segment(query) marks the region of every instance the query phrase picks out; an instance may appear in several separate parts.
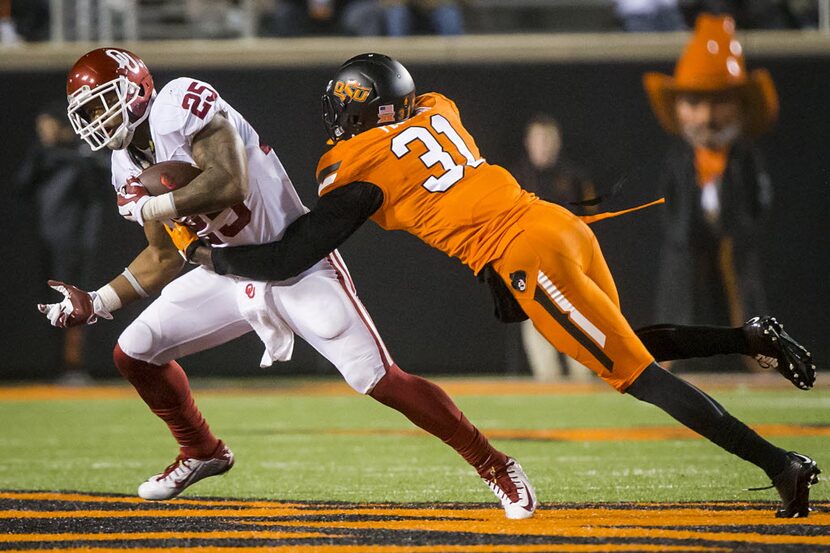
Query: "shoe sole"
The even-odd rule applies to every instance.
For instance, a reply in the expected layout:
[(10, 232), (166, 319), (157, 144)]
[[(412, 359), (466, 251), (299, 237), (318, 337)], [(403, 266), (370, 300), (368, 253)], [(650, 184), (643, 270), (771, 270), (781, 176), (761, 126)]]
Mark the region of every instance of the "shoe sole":
[[(775, 365), (768, 365), (784, 374), (783, 371), (787, 370), (792, 373), (792, 377), (785, 375), (796, 387), (803, 390), (807, 390), (811, 389), (815, 381), (815, 375), (816, 367), (813, 362), (811, 353), (794, 339), (784, 330), (784, 326), (772, 316), (765, 324), (765, 330), (764, 334), (768, 334), (773, 342), (779, 350), (785, 350), (797, 358), (800, 364), (811, 368), (813, 374), (812, 383), (809, 378), (803, 379), (801, 372), (797, 370), (793, 363), (787, 362), (788, 367), (782, 367), (778, 357), (780, 356), (787, 358), (779, 353), (773, 356), (762, 356), (775, 359)], [(762, 367), (767, 368), (762, 361), (756, 354), (756, 359)], [(809, 382), (802, 382), (807, 379)]]
[(216, 476), (221, 476), (227, 473), (234, 465), (235, 459), (232, 455), (229, 464), (221, 471), (203, 476), (196, 479), (192, 479), (180, 488), (174, 489), (174, 494), (165, 497), (153, 498), (144, 497), (139, 493), (139, 497), (148, 501), (162, 501), (175, 499), (188, 488), (202, 480)]

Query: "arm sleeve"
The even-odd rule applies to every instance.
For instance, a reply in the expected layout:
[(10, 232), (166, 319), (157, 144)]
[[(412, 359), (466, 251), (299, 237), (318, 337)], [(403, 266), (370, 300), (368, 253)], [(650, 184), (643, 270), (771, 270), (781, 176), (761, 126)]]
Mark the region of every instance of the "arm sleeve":
[(215, 272), (222, 275), (229, 274), (260, 280), (284, 280), (303, 272), (334, 250), (361, 226), (383, 204), (383, 191), (375, 185), (365, 182), (355, 182), (337, 189), (321, 197), (314, 209), (301, 216), (288, 226), (281, 240), (266, 244), (212, 249), (211, 256)]

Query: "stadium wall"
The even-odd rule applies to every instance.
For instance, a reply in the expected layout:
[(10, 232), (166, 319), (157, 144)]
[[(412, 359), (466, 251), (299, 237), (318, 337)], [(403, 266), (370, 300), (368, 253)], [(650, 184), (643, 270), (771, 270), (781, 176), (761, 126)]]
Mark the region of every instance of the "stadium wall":
[[(201, 43), (170, 42), (126, 45), (146, 59), (159, 86), (173, 77), (187, 74), (207, 81), (251, 121), (266, 142), (276, 149), (306, 204), (313, 204), (316, 191), (312, 173), (325, 141), (318, 108), (320, 93), (338, 63), (353, 53), (372, 50), (392, 53), (408, 65), (420, 91), (439, 90), (457, 101), (464, 120), (488, 161), (510, 167), (520, 157), (523, 124), (534, 112), (545, 111), (560, 119), (565, 135), (565, 155), (589, 168), (601, 191), (625, 177), (624, 190), (602, 208), (613, 210), (655, 198), (656, 178), (668, 140), (652, 116), (639, 79), (648, 70), (671, 72), (686, 35), (639, 37), (627, 35), (571, 35), (397, 40), (314, 40)], [(830, 111), (826, 109), (830, 54), (827, 38), (814, 34), (766, 33), (743, 36), (750, 66), (770, 69), (782, 100), (781, 122), (762, 142), (776, 190), (775, 209), (763, 248), (765, 276), (772, 311), (812, 348), (818, 361), (830, 359), (829, 318), (830, 225), (825, 213), (830, 202), (830, 165), (825, 151), (830, 141)], [(463, 265), (401, 233), (385, 233), (370, 223), (341, 248), (361, 295), (399, 365), (415, 373), (504, 372), (519, 347), (516, 329), (494, 320), (488, 292)], [(57, 334), (34, 308), (38, 302), (54, 298), (40, 273), (33, 208), (11, 197), (0, 220), (4, 317), (0, 318), (0, 379), (48, 377), (57, 352)], [(66, 68), (93, 44), (0, 49), (0, 95), (5, 136), (0, 154), (0, 171), (7, 186), (33, 135), (33, 113), (45, 102), (61, 97)], [(658, 246), (658, 208), (593, 225), (616, 277), (625, 310), (634, 326), (651, 324)], [(221, 348), (185, 359), (184, 364), (191, 375), (263, 375), (257, 364), (263, 348), (251, 334)], [(117, 274), (142, 247), (143, 235), (136, 225), (120, 220), (114, 207), (108, 212), (97, 265), (101, 284)], [(142, 307), (133, 305), (89, 329), (90, 364), (97, 376), (117, 376), (109, 355), (118, 335)], [(294, 360), (270, 373), (325, 372), (333, 370), (304, 344), (298, 344)], [(105, 194), (111, 194), (109, 183), (101, 182)]]

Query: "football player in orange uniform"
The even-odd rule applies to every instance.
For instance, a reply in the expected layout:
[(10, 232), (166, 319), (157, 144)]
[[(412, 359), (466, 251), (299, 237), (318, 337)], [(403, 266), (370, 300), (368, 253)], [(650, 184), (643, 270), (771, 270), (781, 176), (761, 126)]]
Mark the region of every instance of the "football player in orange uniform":
[[(722, 353), (721, 349), (801, 361), (797, 369), (778, 369), (805, 390), (813, 384), (815, 368), (807, 352), (768, 320), (749, 322), (744, 328), (690, 332), (688, 327), (655, 326), (637, 335), (623, 316), (615, 284), (593, 232), (582, 219), (523, 190), (505, 169), (486, 162), (462, 123), (455, 103), (438, 93), (415, 95), (415, 84), (404, 66), (387, 56), (366, 53), (344, 62), (322, 97), (324, 122), (334, 145), (320, 160), (317, 172), (320, 199), (316, 207), (289, 226), (279, 243), (209, 250), (186, 237), (176, 242), (191, 261), (212, 265), (215, 271), (266, 280), (281, 280), (297, 274), (334, 249), (369, 218), (385, 229), (407, 231), (430, 245), (462, 261), (491, 284), (501, 320), (529, 319), (555, 347), (588, 367), (617, 390), (654, 405), (724, 449), (762, 468), (771, 479), (783, 501), (777, 517), (808, 516), (810, 486), (818, 481), (819, 469), (811, 458), (775, 447), (734, 417), (708, 395), (657, 365), (655, 358)], [(799, 355), (781, 356), (784, 345)], [(705, 347), (716, 335), (722, 346)]]

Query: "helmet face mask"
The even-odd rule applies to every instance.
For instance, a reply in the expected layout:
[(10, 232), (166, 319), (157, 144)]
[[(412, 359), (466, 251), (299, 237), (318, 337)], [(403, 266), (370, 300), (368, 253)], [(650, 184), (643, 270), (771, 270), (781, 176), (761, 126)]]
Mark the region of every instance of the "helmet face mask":
[(108, 48), (91, 51), (77, 61), (70, 72), (67, 84), (68, 116), (74, 132), (88, 144), (94, 152), (105, 147), (115, 150), (126, 148), (130, 143), (136, 129), (149, 115), (149, 104), (155, 93), (151, 75), (141, 59), (125, 50)]
[(330, 81), (326, 91), (321, 98), (321, 105), (324, 125), (331, 140), (335, 142), (344, 137), (345, 130), (338, 120), (345, 111), (345, 106), (341, 106), (335, 107), (335, 103), (332, 99), (329, 92), (333, 85), (334, 81)]
[(329, 137), (333, 141), (345, 140), (373, 128), (406, 120), (411, 116), (415, 99), (415, 85), (406, 68), (396, 60), (380, 54), (362, 54), (347, 61), (340, 67), (334, 79), (329, 82), (321, 99), (322, 118)]
[(78, 136), (89, 144), (92, 150), (96, 151), (108, 146), (112, 149), (122, 149), (128, 145), (135, 129), (130, 129), (129, 104), (137, 98), (138, 86), (120, 76), (114, 80), (97, 87), (93, 90), (87, 87), (79, 89), (69, 98), (68, 116), (73, 129)]

